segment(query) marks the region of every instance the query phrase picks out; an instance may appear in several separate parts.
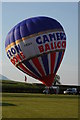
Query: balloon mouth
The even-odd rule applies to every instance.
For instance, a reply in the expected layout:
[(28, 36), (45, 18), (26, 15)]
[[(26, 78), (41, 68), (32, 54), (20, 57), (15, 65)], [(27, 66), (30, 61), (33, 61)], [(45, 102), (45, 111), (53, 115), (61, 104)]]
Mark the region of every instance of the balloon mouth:
[(49, 75), (43, 77), (39, 79), (42, 83), (49, 87), (53, 85), (51, 84), (55, 81), (54, 80), (55, 75), (53, 74)]

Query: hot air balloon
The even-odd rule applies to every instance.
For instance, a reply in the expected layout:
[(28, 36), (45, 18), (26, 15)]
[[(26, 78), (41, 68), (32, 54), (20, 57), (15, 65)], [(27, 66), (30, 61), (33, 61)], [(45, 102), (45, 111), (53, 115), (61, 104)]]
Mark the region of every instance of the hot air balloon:
[(54, 80), (54, 78), (60, 65), (63, 58), (66, 46), (66, 36), (63, 28), (60, 23), (56, 20), (52, 18), (43, 16), (37, 16), (39, 17), (35, 17), (27, 19), (21, 22), (12, 28), (8, 34), (6, 38), (5, 45), (7, 56), (12, 63), (20, 70), (32, 77), (41, 81), (41, 82), (47, 86), (51, 86)]

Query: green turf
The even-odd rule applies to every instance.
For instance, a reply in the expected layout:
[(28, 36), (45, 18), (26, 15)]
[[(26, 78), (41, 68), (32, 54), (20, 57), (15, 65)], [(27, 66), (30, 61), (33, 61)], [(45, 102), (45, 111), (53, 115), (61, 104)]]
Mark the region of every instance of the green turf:
[(2, 114), (3, 118), (77, 118), (78, 116), (78, 96), (76, 95), (52, 95), (36, 94), (19, 93), (3, 93), (3, 98), (1, 99), (3, 99), (2, 103), (3, 101)]

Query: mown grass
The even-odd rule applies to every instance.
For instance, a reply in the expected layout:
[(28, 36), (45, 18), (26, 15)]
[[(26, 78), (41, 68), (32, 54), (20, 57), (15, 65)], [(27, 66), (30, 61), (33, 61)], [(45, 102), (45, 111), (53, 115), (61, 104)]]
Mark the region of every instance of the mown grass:
[(78, 118), (78, 96), (76, 95), (52, 95), (36, 94), (19, 93), (3, 93), (2, 100), (2, 114), (3, 118)]

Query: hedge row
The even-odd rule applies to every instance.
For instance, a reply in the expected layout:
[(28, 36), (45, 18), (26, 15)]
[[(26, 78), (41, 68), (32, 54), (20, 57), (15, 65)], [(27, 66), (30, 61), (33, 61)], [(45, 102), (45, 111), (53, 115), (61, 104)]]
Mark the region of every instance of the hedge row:
[(42, 93), (45, 88), (45, 86), (41, 84), (34, 84), (24, 83), (16, 82), (12, 82), (2, 81), (2, 92), (18, 92), (19, 93), (23, 92), (26, 93), (24, 92), (31, 93)]

